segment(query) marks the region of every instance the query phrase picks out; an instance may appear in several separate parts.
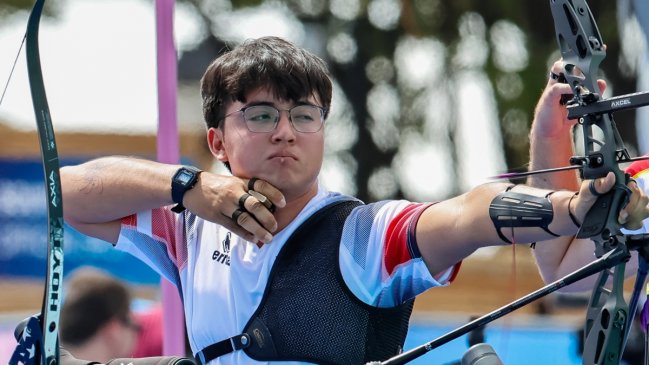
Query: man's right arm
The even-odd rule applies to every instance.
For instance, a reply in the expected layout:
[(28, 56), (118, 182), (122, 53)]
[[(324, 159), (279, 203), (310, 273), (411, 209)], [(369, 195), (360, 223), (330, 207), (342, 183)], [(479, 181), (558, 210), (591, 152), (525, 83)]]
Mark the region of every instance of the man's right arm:
[[(77, 166), (68, 166), (61, 169), (64, 216), (67, 223), (82, 233), (113, 243), (117, 242), (121, 227), (121, 218), (137, 213), (174, 204), (171, 194), (171, 179), (181, 166), (160, 163), (131, 157), (116, 156), (96, 159)], [(238, 223), (232, 220), (232, 214), (239, 206), (239, 198), (248, 191), (246, 179), (203, 172), (194, 187), (185, 193), (182, 203), (191, 212), (204, 219), (225, 227), (246, 240), (254, 242), (261, 241), (265, 243), (272, 239), (272, 233), (277, 229), (277, 223), (272, 213), (262, 204), (251, 198), (246, 200), (246, 212), (255, 219), (239, 219)], [(267, 183), (256, 183), (257, 191), (267, 197), (277, 206), (281, 208), (285, 204), (281, 192)]]
[(140, 212), (172, 204), (170, 182), (173, 175), (180, 166), (163, 164), (155, 162), (127, 157), (116, 156), (97, 159), (75, 166), (68, 166), (61, 168), (64, 216), (67, 223), (82, 233), (111, 242), (116, 243), (119, 236), (121, 218)]

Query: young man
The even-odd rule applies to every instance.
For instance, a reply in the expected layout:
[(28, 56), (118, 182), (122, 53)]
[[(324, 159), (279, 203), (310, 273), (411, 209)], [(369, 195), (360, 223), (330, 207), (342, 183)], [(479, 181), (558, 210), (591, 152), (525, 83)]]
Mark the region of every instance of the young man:
[[(178, 286), (183, 299), (190, 343), (199, 363), (222, 364), (264, 363), (270, 361), (359, 364), (396, 355), (403, 345), (414, 296), (430, 288), (450, 283), (462, 259), (482, 246), (533, 242), (559, 235), (574, 235), (582, 218), (595, 199), (585, 182), (578, 196), (571, 191), (549, 191), (505, 184), (486, 184), (455, 198), (433, 204), (390, 200), (365, 205), (353, 198), (324, 190), (317, 182), (323, 158), (324, 122), (331, 103), (331, 82), (323, 60), (276, 37), (248, 41), (216, 59), (203, 76), (202, 93), (208, 145), (213, 155), (230, 168), (233, 176), (218, 175), (190, 168), (121, 157), (104, 158), (61, 170), (66, 221), (86, 234), (109, 241), (141, 258)], [(649, 214), (637, 202), (648, 200), (633, 185), (634, 196), (621, 217), (633, 227)], [(594, 182), (597, 192), (605, 192), (613, 185), (612, 175)], [(531, 226), (516, 227), (525, 215), (536, 222)], [(529, 201), (527, 214), (518, 204)]]

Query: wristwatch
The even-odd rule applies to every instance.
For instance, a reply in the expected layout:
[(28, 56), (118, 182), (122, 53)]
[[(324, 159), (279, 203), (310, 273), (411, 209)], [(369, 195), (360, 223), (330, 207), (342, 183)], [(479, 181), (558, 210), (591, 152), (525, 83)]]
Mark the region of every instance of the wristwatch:
[(182, 204), (185, 193), (192, 188), (193, 188), (197, 181), (199, 176), (202, 171), (196, 167), (190, 166), (184, 166), (179, 168), (172, 178), (171, 183), (171, 193), (173, 202), (177, 204), (171, 210), (177, 213), (183, 212), (186, 208)]

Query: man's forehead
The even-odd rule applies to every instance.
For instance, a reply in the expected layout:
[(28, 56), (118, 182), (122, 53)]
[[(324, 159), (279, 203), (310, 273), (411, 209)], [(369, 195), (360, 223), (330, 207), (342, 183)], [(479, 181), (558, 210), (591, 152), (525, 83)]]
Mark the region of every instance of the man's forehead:
[(298, 100), (286, 99), (278, 96), (277, 93), (269, 88), (258, 88), (249, 92), (245, 96), (245, 101), (236, 101), (233, 106), (242, 106), (246, 104), (263, 102), (281, 106), (290, 106), (301, 103), (306, 102), (319, 105), (317, 98), (313, 93)]

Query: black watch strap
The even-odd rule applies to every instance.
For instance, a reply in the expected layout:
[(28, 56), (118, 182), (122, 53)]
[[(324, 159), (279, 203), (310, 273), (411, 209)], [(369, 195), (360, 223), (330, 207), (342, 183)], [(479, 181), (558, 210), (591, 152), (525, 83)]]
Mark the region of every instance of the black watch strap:
[(202, 171), (196, 167), (190, 166), (183, 166), (176, 171), (171, 181), (171, 193), (173, 202), (177, 204), (171, 210), (177, 213), (179, 213), (185, 210), (185, 208), (182, 203), (183, 202), (183, 198), (186, 192), (195, 186), (199, 176)]

